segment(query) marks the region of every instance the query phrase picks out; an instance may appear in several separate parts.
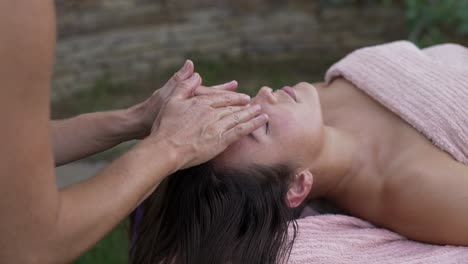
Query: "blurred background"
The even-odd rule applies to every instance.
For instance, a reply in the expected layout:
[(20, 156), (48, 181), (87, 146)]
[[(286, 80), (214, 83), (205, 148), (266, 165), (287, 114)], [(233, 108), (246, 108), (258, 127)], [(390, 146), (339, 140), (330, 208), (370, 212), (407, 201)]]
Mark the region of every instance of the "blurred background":
[[(468, 46), (468, 0), (253, 0), (56, 0), (57, 13), (58, 40), (52, 90), (52, 118), (61, 119), (87, 112), (108, 110), (128, 107), (145, 99), (161, 86), (186, 59), (193, 60), (206, 85), (214, 85), (236, 79), (240, 85), (239, 91), (254, 95), (260, 86), (267, 85), (276, 88), (286, 85), (292, 85), (300, 81), (317, 82), (322, 81), (325, 72), (333, 63), (357, 48), (403, 39), (411, 40), (420, 47), (446, 42), (454, 42)], [(75, 263), (85, 264), (104, 263), (127, 263), (128, 242), (127, 233), (128, 225), (126, 220)], [(131, 147), (134, 142), (129, 142), (98, 155), (57, 169), (59, 186), (65, 186), (90, 176)]]

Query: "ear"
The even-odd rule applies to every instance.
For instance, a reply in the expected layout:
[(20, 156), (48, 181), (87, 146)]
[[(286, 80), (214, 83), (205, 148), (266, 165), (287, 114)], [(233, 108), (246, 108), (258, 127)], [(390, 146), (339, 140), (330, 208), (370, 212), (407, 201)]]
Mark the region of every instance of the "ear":
[(288, 205), (292, 208), (298, 207), (308, 196), (311, 190), (313, 182), (313, 177), (312, 173), (308, 170), (300, 170), (294, 177), (287, 194)]

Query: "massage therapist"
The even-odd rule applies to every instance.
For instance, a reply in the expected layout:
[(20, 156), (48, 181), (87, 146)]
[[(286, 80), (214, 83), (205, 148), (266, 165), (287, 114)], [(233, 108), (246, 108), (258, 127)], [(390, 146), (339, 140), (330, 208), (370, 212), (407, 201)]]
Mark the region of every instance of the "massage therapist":
[[(225, 149), (228, 145), (265, 124), (268, 117), (259, 114), (261, 109), (248, 105), (248, 96), (233, 92), (238, 83), (233, 82), (209, 88), (201, 86), (202, 79), (194, 70), (194, 64), (189, 61), (160, 89), (144, 102), (124, 110), (87, 114), (61, 121), (50, 121), (50, 89), (56, 34), (53, 0), (0, 0), (0, 119), (2, 123), (0, 131), (0, 211), (0, 263), (63, 263), (70, 262), (92, 246), (129, 214), (165, 177), (177, 170), (193, 166), (211, 159)], [(61, 190), (57, 189), (54, 167), (91, 155), (132, 139), (142, 139), (134, 148), (89, 180)]]

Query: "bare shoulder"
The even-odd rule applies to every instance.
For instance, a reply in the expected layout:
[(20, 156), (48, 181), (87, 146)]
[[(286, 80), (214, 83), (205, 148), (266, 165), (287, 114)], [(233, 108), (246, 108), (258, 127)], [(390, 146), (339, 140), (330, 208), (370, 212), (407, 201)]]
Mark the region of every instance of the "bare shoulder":
[(389, 185), (395, 185), (400, 189), (401, 187), (414, 182), (414, 184), (429, 184), (434, 183), (449, 182), (452, 180), (461, 180), (468, 179), (468, 166), (455, 160), (452, 156), (432, 145), (423, 144), (416, 147), (411, 151), (407, 151), (402, 158), (399, 159), (397, 164), (394, 165), (392, 169), (387, 172), (391, 174), (386, 177)]
[(380, 220), (382, 225), (414, 240), (430, 243), (439, 244), (468, 245), (468, 167), (456, 161), (448, 154), (438, 149), (427, 146), (422, 146), (415, 149), (413, 153), (409, 152), (407, 157), (400, 161), (400, 166), (396, 166), (388, 172), (381, 194), (381, 215)]

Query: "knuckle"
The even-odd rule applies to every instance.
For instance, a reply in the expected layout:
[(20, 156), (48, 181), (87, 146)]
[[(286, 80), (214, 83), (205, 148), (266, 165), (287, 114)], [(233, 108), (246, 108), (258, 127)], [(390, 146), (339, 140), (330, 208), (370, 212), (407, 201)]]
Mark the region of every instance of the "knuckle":
[(190, 83), (189, 83), (186, 81), (182, 81), (179, 85), (180, 88), (186, 89), (190, 89), (191, 87)]
[(244, 131), (244, 126), (240, 125), (236, 127), (235, 130), (236, 134), (242, 134)]
[(230, 96), (226, 95), (225, 97), (224, 95), (224, 102), (229, 103), (233, 102), (232, 101), (232, 98)]
[(182, 79), (182, 74), (180, 72), (176, 72), (173, 76), (172, 79), (176, 82), (180, 82)]
[(234, 120), (237, 124), (241, 119), (241, 118), (239, 114), (234, 114), (233, 117)]

